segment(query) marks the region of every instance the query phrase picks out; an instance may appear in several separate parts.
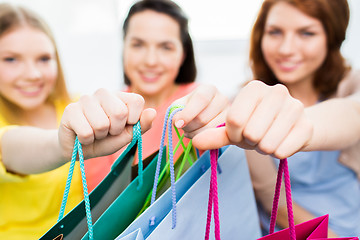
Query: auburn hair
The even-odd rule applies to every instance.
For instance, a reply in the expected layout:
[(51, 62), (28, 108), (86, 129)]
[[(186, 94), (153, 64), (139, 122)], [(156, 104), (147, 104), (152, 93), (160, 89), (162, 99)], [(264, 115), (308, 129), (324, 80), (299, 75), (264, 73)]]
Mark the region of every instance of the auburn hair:
[(254, 78), (262, 81), (270, 85), (274, 85), (280, 83), (266, 62), (261, 49), (261, 44), (264, 33), (264, 29), (269, 11), (276, 3), (283, 2), (290, 4), (307, 15), (317, 19), (321, 22), (325, 30), (327, 41), (327, 55), (323, 63), (315, 73), (313, 83), (314, 89), (319, 93), (322, 98), (326, 98), (335, 93), (340, 82), (344, 77), (350, 68), (341, 54), (340, 49), (343, 42), (346, 36), (346, 32), (349, 21), (350, 12), (347, 0), (264, 0), (259, 12), (251, 33), (250, 42), (250, 49), (249, 60)]

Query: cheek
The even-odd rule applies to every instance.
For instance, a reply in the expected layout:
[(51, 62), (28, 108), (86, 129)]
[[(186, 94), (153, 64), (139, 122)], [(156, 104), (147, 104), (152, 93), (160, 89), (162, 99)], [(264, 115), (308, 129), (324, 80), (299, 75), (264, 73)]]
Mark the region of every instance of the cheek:
[(53, 87), (54, 87), (56, 83), (58, 76), (58, 69), (56, 64), (52, 65), (54, 66), (49, 66), (49, 68), (46, 68), (43, 72), (43, 76), (52, 88)]
[(162, 63), (167, 69), (173, 71), (176, 76), (183, 62), (183, 56), (181, 54), (177, 54), (179, 55), (166, 56), (162, 59)]
[(271, 59), (272, 55), (274, 55), (274, 50), (276, 49), (275, 44), (271, 41), (264, 37), (261, 42), (261, 51), (266, 62), (269, 63)]
[(312, 61), (314, 65), (314, 68), (316, 65), (316, 68), (320, 67), (323, 63), (324, 62), (327, 55), (327, 50), (326, 43), (322, 42), (317, 43), (319, 44), (314, 44), (312, 47), (307, 49), (307, 55)]
[(6, 82), (8, 83), (13, 81), (18, 78), (21, 74), (22, 70), (21, 67), (15, 65), (13, 66), (5, 65), (0, 64), (0, 82), (2, 83)]
[(123, 57), (123, 66), (124, 70), (127, 74), (132, 71), (129, 71), (139, 65), (139, 58), (138, 54), (135, 54), (131, 52), (125, 51), (124, 50)]

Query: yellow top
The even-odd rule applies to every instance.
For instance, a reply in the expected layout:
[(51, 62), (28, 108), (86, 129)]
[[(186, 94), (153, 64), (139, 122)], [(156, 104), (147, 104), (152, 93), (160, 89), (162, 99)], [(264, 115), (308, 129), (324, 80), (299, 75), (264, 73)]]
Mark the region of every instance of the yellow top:
[[(21, 176), (7, 172), (2, 162), (2, 158), (0, 154), (0, 239), (14, 240), (33, 239), (38, 239), (52, 227), (57, 221), (69, 168), (69, 163), (52, 171), (40, 174)], [(68, 200), (66, 208), (66, 213), (77, 205), (83, 198), (80, 169), (77, 165), (74, 171)], [(0, 139), (5, 131), (16, 126), (9, 125), (0, 112)], [(56, 109), (58, 122), (59, 123), (66, 104), (59, 102), (54, 103)]]

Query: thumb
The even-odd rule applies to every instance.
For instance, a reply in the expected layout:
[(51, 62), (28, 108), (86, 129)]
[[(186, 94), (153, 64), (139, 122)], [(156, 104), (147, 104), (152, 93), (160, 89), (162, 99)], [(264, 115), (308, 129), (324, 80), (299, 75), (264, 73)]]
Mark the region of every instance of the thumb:
[(196, 135), (193, 139), (193, 145), (197, 148), (201, 150), (216, 149), (217, 149), (230, 144), (230, 141), (227, 135), (225, 127), (221, 127), (219, 128), (213, 128), (207, 129), (203, 131)]
[(142, 131), (142, 133), (144, 133), (151, 128), (153, 120), (155, 119), (156, 115), (157, 114), (155, 109), (151, 108), (146, 108), (142, 113), (140, 117), (140, 123)]

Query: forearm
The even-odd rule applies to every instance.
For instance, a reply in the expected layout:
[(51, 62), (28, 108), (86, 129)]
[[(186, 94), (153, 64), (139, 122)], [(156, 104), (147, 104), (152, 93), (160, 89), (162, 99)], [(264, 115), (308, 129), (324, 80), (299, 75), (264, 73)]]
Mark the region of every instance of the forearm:
[(62, 156), (59, 143), (57, 130), (47, 130), (30, 127), (18, 127), (7, 131), (3, 136), (1, 140), (2, 158), (4, 164), (8, 171), (20, 174), (33, 174), (40, 173), (52, 170), (66, 163), (70, 159), (64, 159)]
[(314, 127), (313, 135), (309, 143), (302, 150), (306, 151), (321, 150), (335, 150), (347, 148), (360, 141), (360, 102), (349, 99), (343, 98), (341, 99), (332, 99), (307, 108), (305, 111), (307, 115), (312, 122)]

